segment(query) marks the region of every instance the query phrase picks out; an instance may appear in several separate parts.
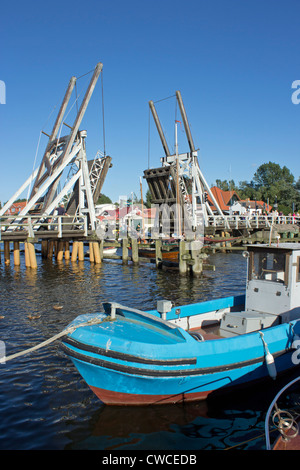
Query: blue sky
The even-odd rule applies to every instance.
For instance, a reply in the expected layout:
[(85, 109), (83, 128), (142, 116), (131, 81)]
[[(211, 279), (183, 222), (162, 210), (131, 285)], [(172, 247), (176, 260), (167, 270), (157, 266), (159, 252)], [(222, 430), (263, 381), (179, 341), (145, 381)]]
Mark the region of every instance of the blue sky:
[[(299, 163), (300, 145), (300, 106), (292, 103), (292, 82), (300, 79), (299, 44), (300, 0), (154, 0), (150, 2), (133, 0), (35, 1), (2, 2), (0, 22), (0, 79), (6, 84), (6, 104), (0, 104), (0, 202), (5, 202), (18, 189), (41, 159), (48, 139), (41, 136), (39, 151), (35, 160), (40, 131), (50, 132), (53, 122), (49, 117), (55, 106), (59, 106), (71, 76), (79, 77), (94, 68), (99, 61), (103, 63), (105, 135), (105, 151), (114, 159), (102, 191), (113, 200), (135, 192), (139, 197), (139, 179), (147, 167), (159, 167), (163, 150), (152, 118), (149, 131), (149, 100), (156, 101), (174, 95), (176, 90), (181, 91), (199, 158), (200, 167), (208, 183), (212, 185), (217, 179), (251, 180), (258, 166), (269, 161), (288, 166), (297, 181), (300, 175)], [(87, 129), (87, 153), (91, 160), (98, 150), (103, 150), (101, 86), (99, 80), (81, 127)], [(174, 144), (175, 97), (157, 104), (157, 109), (171, 149)], [(179, 152), (189, 151), (185, 135), (179, 128)], [(78, 89), (85, 89), (90, 77), (78, 79)], [(143, 191), (148, 189), (144, 180)]]

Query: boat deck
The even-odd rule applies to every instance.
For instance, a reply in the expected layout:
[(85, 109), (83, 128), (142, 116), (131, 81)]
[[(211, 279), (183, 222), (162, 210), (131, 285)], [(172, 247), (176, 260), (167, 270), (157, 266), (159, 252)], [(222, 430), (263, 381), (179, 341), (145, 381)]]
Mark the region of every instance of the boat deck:
[(209, 326), (204, 327), (200, 328), (193, 328), (188, 331), (192, 334), (200, 334), (206, 340), (222, 339), (222, 337), (219, 333), (219, 329), (220, 325), (219, 323), (216, 323)]
[(277, 440), (273, 448), (273, 450), (299, 450), (300, 448), (300, 436), (298, 435), (294, 438), (288, 439), (284, 439), (281, 437)]

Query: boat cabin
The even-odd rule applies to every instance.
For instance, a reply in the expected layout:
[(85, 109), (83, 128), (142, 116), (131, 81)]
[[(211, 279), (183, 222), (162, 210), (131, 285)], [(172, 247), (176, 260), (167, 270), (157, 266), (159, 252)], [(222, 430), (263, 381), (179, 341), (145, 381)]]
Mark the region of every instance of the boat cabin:
[(252, 332), (281, 323), (288, 322), (300, 317), (300, 243), (285, 243), (277, 245), (257, 245), (249, 246), (245, 255), (248, 259), (248, 275), (246, 289), (245, 312), (231, 312), (225, 315), (221, 321), (220, 330), (220, 334), (225, 337)]

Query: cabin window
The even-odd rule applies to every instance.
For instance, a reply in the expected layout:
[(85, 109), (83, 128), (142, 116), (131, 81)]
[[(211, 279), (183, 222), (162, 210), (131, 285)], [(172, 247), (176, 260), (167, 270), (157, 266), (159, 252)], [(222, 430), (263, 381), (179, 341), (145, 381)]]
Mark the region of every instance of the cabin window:
[(251, 254), (249, 266), (249, 279), (253, 279), (270, 281), (274, 282), (287, 283), (286, 275), (287, 269), (286, 257), (287, 257), (286, 253), (269, 251), (266, 252), (259, 251), (253, 252)]

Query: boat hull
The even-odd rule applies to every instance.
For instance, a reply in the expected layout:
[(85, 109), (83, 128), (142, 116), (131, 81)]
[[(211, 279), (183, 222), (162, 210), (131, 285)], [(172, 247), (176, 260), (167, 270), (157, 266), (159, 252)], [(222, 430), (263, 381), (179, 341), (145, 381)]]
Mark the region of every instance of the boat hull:
[[(162, 260), (169, 261), (178, 261), (179, 257), (179, 252), (178, 250), (174, 251), (170, 250), (171, 251), (162, 251)], [(156, 253), (155, 250), (149, 249), (139, 249), (139, 256), (142, 257), (154, 259), (156, 257)]]
[(91, 386), (90, 388), (99, 399), (104, 403), (108, 405), (127, 405), (136, 406), (166, 404), (184, 403), (191, 402), (197, 402), (203, 400), (207, 398), (209, 394), (205, 392), (191, 393), (187, 395), (183, 393), (175, 396), (171, 395), (139, 395), (127, 393), (122, 393), (105, 390), (106, 389)]
[[(198, 341), (183, 329), (157, 318), (151, 314), (119, 307), (115, 320), (111, 320), (103, 314), (103, 324), (80, 328), (63, 340), (63, 348), (91, 389), (103, 403), (111, 405), (148, 405), (197, 401), (205, 399), (210, 395), (246, 386), (265, 379), (272, 381), (265, 355), (266, 343), (274, 360), (277, 375), (297, 366), (293, 358), (294, 350), (292, 345), (293, 337), (290, 324), (283, 324), (264, 330), (264, 342), (258, 332), (230, 338), (214, 339)], [(297, 322), (293, 322), (293, 327), (296, 334), (300, 333)], [(75, 322), (82, 322), (81, 315)]]
[[(104, 367), (71, 357), (72, 361), (95, 395), (104, 403), (108, 405), (157, 405), (194, 402), (207, 399), (209, 395), (217, 395), (258, 383), (264, 380), (272, 382), (263, 358), (255, 364), (233, 369), (234, 365), (228, 366), (228, 370), (224, 370), (218, 373), (209, 372), (205, 374), (200, 372), (195, 375), (178, 375), (171, 377), (163, 374), (160, 378), (155, 374), (143, 375), (135, 370), (127, 373), (119, 370), (113, 370), (108, 366)], [(295, 367), (291, 360), (291, 355), (287, 353), (282, 357), (278, 357), (275, 361), (278, 375)]]

